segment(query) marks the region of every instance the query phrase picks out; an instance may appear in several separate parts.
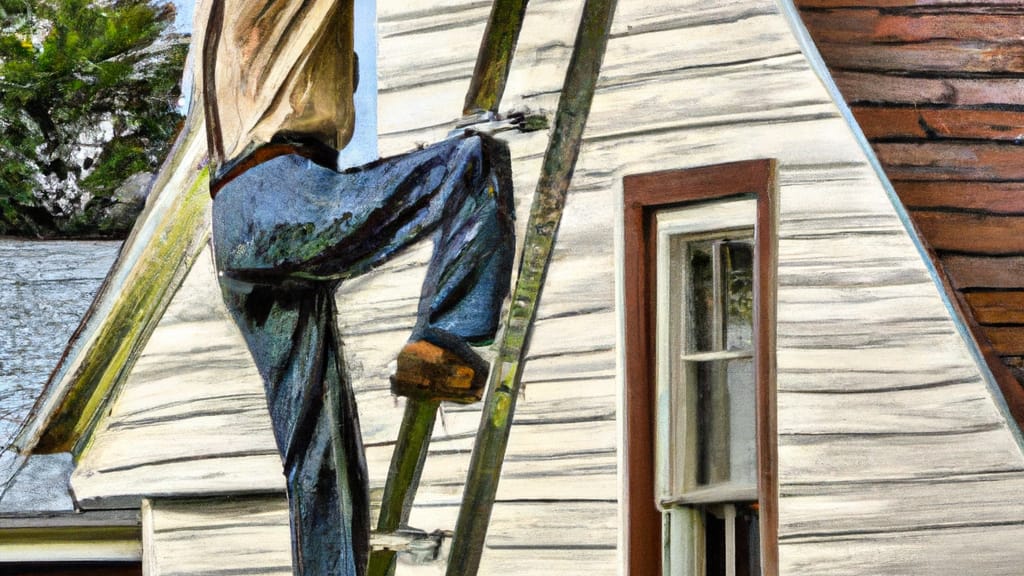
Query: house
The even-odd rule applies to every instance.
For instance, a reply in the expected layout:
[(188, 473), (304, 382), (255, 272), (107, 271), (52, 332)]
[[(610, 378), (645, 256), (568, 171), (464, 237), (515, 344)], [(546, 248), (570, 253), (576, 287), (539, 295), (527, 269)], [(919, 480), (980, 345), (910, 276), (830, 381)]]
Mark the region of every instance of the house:
[[(1024, 449), (1019, 382), (1019, 241), (1011, 235), (1019, 205), (1013, 112), (1021, 95), (1016, 43), (976, 36), (1014, 29), (1021, 16), (1002, 14), (996, 2), (958, 3), (959, 13), (912, 7), (916, 2), (745, 0), (620, 0), (530, 345), (524, 380), (480, 574), (652, 574), (753, 573), (794, 575), (1017, 574), (1024, 559)], [(86, 517), (117, 527), (146, 574), (289, 574), (288, 527), (281, 473), (258, 376), (221, 302), (203, 226), (167, 221), (168, 213), (204, 221), (201, 126), (195, 123), (177, 148), (164, 184), (115, 269), (63, 368), (19, 441), (27, 453), (73, 453), (70, 487), (77, 512), (63, 511), (62, 527)], [(390, 0), (377, 1), (377, 149), (386, 157), (444, 137), (458, 116), (489, 4), (447, 0), (425, 9)], [(341, 286), (339, 323), (359, 405), (373, 493), (379, 496), (403, 409), (386, 384), (413, 321), (428, 245)], [(583, 1), (536, 0), (528, 6), (502, 109), (555, 110)], [(453, 530), (480, 415), (480, 406), (447, 406), (438, 420), (410, 525), (428, 531)], [(513, 160), (521, 240), (548, 136), (545, 131), (506, 135)], [(0, 526), (0, 555), (22, 545), (25, 561), (41, 561), (64, 545), (55, 530), (29, 534), (5, 520)], [(440, 574), (444, 554), (434, 562), (400, 564), (398, 574)]]

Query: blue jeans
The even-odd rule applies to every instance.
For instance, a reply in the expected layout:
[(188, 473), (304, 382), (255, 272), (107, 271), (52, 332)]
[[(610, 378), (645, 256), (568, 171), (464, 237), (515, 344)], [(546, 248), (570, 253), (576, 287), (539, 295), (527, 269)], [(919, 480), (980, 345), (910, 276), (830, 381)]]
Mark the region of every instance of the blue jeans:
[(502, 302), (508, 292), (515, 241), (508, 149), (503, 143), (483, 135), (459, 136), (417, 151), (339, 173), (296, 155), (278, 156), (251, 168), (224, 185), (213, 202), (214, 252), (225, 302), (242, 332), (264, 382), (275, 438), (284, 463), (292, 521), (293, 555), (297, 575), (363, 575), (369, 547), (368, 491), (364, 458), (353, 391), (346, 375), (337, 328), (334, 292), (341, 281), (368, 272), (416, 241), (432, 236), (435, 246), (422, 289), (417, 321), (410, 340), (427, 340), (449, 349), (493, 340)]

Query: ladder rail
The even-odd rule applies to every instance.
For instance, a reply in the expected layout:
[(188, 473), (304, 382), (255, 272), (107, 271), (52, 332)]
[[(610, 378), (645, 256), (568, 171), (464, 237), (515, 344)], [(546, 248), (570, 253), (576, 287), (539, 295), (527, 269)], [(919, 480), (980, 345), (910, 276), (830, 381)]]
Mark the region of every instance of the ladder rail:
[[(391, 533), (407, 524), (430, 443), (433, 428), (440, 402), (428, 399), (407, 398), (402, 422), (390, 464), (377, 525), (378, 533)], [(482, 39), (463, 111), (464, 116), (496, 116), (503, 95), (524, 18), (528, 0), (495, 0)], [(389, 550), (376, 550), (371, 552), (367, 575), (372, 576), (392, 576), (395, 571), (396, 552)]]
[(475, 576), (478, 572), (519, 392), (532, 330), (565, 204), (602, 63), (617, 0), (586, 0), (583, 12), (530, 213), (519, 272), (497, 362), (492, 371), (457, 522), (446, 576)]

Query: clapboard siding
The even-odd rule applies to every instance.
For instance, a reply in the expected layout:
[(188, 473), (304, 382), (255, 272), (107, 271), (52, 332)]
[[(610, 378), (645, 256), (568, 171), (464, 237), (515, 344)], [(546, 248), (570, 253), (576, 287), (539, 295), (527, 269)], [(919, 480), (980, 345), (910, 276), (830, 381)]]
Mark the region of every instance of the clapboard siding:
[(800, 4), (801, 8), (850, 8), (854, 7), (863, 8), (916, 8), (922, 13), (929, 11), (949, 11), (954, 8), (959, 12), (982, 13), (989, 11), (1000, 13), (1020, 12), (1019, 3), (1014, 0), (801, 0)]
[(956, 186), (950, 186), (945, 182), (899, 182), (900, 198), (908, 208), (957, 208), (974, 212), (999, 214), (1004, 213), (1024, 213), (1024, 183), (1012, 182), (958, 182)]
[[(622, 178), (629, 174), (757, 158), (778, 158), (780, 187), (778, 364), (782, 574), (1008, 573), (998, 568), (1024, 561), (1016, 547), (977, 548), (998, 556), (976, 571), (974, 542), (950, 540), (949, 534), (981, 534), (977, 519), (1024, 490), (1024, 458), (914, 244), (848, 126), (803, 55), (774, 2), (749, 0), (651, 2), (622, 0), (541, 305), (525, 372), (526, 393), (520, 401), (483, 563), (482, 574), (616, 574), (620, 445), (617, 401), (623, 381), (615, 284)], [(281, 491), (280, 467), (264, 413), (259, 379), (221, 305), (208, 255), (194, 269), (74, 476), (75, 494), (84, 505), (105, 506), (148, 497)], [(488, 4), (447, 0), (424, 9), (380, 1), (381, 152), (391, 155), (443, 137), (459, 113)], [(387, 390), (393, 360), (412, 327), (429, 247), (423, 246), (402, 255), (374, 273), (346, 282), (338, 293), (339, 322), (360, 408), (373, 494), (380, 494), (403, 404)], [(552, 110), (556, 104), (581, 0), (533, 0), (503, 107)], [(452, 530), (479, 416), (478, 407), (446, 407), (437, 423), (412, 526)], [(173, 559), (190, 542), (216, 551), (249, 534), (250, 521), (154, 500), (152, 522), (157, 553)], [(505, 133), (512, 151), (520, 239), (548, 135)], [(1007, 506), (994, 515), (987, 537), (1005, 543), (1020, 537), (1021, 509)], [(274, 546), (286, 546), (279, 514)], [(284, 564), (276, 557), (263, 563), (275, 570)], [(936, 556), (948, 559), (934, 572)]]
[(855, 106), (852, 111), (865, 135), (871, 140), (920, 138), (939, 139), (962, 139), (1011, 141), (1019, 143), (1024, 133), (1024, 112), (1017, 110), (936, 109), (919, 109), (909, 114), (905, 108)]
[(912, 77), (861, 72), (836, 71), (833, 76), (845, 98), (850, 104), (900, 104), (909, 106), (918, 105), (993, 106), (1017, 106), (1024, 98), (1024, 79), (1014, 78), (956, 78)]
[[(278, 498), (175, 500), (147, 500), (143, 506), (144, 563), (149, 576), (180, 576), (196, 574), (207, 576), (270, 575), (291, 575), (286, 501)], [(520, 574), (531, 561), (560, 574), (585, 576), (614, 564), (616, 538), (615, 503), (590, 504), (566, 503), (556, 507), (530, 502), (519, 502), (496, 509), (494, 522), (505, 528), (492, 530), (481, 574), (495, 574), (510, 571)], [(412, 518), (414, 524), (429, 530), (454, 524), (458, 505), (421, 507)], [(416, 575), (438, 574), (438, 564), (412, 565), (399, 555), (399, 574)], [(591, 528), (593, 540), (582, 547), (565, 537), (576, 529), (575, 519), (586, 521)], [(531, 560), (525, 560), (518, 534), (524, 530), (532, 533), (545, 544), (530, 551)], [(197, 542), (221, 553), (214, 555), (195, 554)]]
[(936, 143), (922, 141), (909, 143), (877, 143), (874, 147), (880, 159), (886, 166), (886, 172), (895, 180), (926, 180), (1008, 181), (1024, 179), (1024, 171), (1016, 160), (1020, 155), (1020, 148), (1014, 144), (984, 142), (967, 144), (946, 142)]
[[(1020, 470), (1008, 472), (951, 476), (895, 485), (891, 482), (861, 482), (852, 484), (788, 486), (786, 490), (782, 518), (789, 539), (809, 538), (819, 534), (821, 522), (830, 522), (836, 533), (875, 533), (920, 530), (924, 527), (944, 527), (1024, 522), (1024, 502), (999, 500), (990, 496), (990, 491), (1003, 492), (1018, 487), (1024, 475)], [(975, 518), (950, 518), (950, 507), (976, 510)]]
[[(1017, 522), (947, 527), (924, 526), (919, 529), (879, 534), (846, 534), (833, 537), (822, 535), (784, 541), (780, 556), (780, 573), (814, 576), (859, 576), (865, 574), (865, 564), (869, 564), (872, 573), (900, 576), (912, 576), (923, 574), (942, 576), (958, 576), (964, 574), (983, 574), (993, 576), (1014, 576), (1020, 573), (1019, 563), (1007, 560), (1008, 551), (1017, 550), (1024, 535), (1024, 525)], [(921, 550), (928, 550), (929, 554), (922, 554)]]
[(996, 324), (1009, 321), (1015, 323), (1024, 324), (1024, 291), (1003, 291), (999, 292), (980, 292), (966, 294), (966, 298), (975, 313), (975, 317), (981, 324)]
[(916, 210), (911, 212), (912, 217), (920, 232), (928, 237), (932, 246), (937, 250), (962, 253), (997, 255), (1020, 254), (1024, 253), (1024, 218), (1014, 215), (999, 215), (968, 213), (952, 213), (945, 211)]
[[(146, 576), (181, 576), (201, 574), (205, 576), (292, 576), (287, 504), (282, 495), (275, 498), (251, 498), (235, 500), (147, 500), (143, 505), (143, 522), (144, 564)], [(196, 554), (198, 542), (206, 549), (217, 550), (216, 554)]]
[[(850, 573), (889, 573), (887, 560), (866, 553), (849, 560), (841, 542), (850, 533), (864, 533), (863, 540), (887, 542), (900, 532), (898, 519), (887, 529), (882, 507), (874, 518), (863, 512), (838, 522), (833, 517), (844, 509), (872, 509), (872, 492), (838, 494), (833, 485), (859, 486), (884, 478), (893, 493), (906, 493), (918, 519), (930, 511), (923, 504), (931, 498), (956, 501), (943, 493), (960, 490), (962, 507), (945, 508), (947, 524), (966, 524), (1022, 487), (1019, 476), (998, 484), (932, 486), (940, 476), (970, 470), (1020, 470), (1022, 461), (1019, 448), (939, 297), (937, 288), (853, 137), (833, 108), (824, 114), (794, 104), (819, 102), (827, 97), (814, 77), (788, 88), (789, 101), (775, 102), (777, 91), (763, 97), (774, 105), (744, 117), (741, 103), (735, 103), (738, 114), (700, 123), (701, 110), (678, 109), (674, 115), (659, 111), (662, 123), (650, 133), (621, 115), (633, 101), (643, 102), (640, 92), (620, 97), (610, 91), (599, 92), (590, 126), (620, 126), (587, 141), (577, 174), (577, 185), (616, 181), (623, 174), (762, 157), (779, 158), (781, 211), (779, 228), (778, 401), (782, 574), (832, 573), (834, 562), (851, 564)], [(923, 538), (919, 545), (900, 549), (905, 566), (930, 565), (934, 541)], [(812, 494), (822, 494), (820, 515), (799, 514), (806, 502), (793, 500), (788, 486), (798, 483)], [(793, 46), (753, 40), (749, 57), (787, 53)], [(718, 75), (708, 78), (709, 90), (728, 102), (734, 93)], [(945, 565), (945, 573), (975, 573), (972, 563), (964, 558)], [(722, 30), (718, 40), (727, 52), (745, 42)], [(795, 544), (806, 534), (820, 535), (818, 549)], [(1004, 549), (1001, 565), (1018, 564), (1020, 553)], [(712, 54), (672, 63), (680, 67), (721, 52), (713, 43)], [(1020, 510), (1007, 512), (1009, 523), (1020, 522)], [(631, 58), (616, 51), (613, 39), (608, 58)], [(837, 508), (829, 515), (827, 501), (835, 501)], [(769, 25), (757, 29), (763, 34), (775, 29)], [(739, 38), (756, 37), (749, 30)], [(618, 69), (614, 60), (605, 69)], [(708, 71), (722, 72), (712, 63)], [(974, 556), (967, 545), (962, 553)]]
[(920, 42), (938, 39), (963, 40), (997, 43), (1013, 42), (1019, 33), (1020, 15), (963, 13), (956, 13), (955, 9), (947, 8), (952, 14), (923, 13), (899, 14), (868, 9), (839, 9), (824, 13), (808, 10), (803, 17), (809, 28), (815, 29), (815, 37), (817, 41), (846, 43), (851, 42)]

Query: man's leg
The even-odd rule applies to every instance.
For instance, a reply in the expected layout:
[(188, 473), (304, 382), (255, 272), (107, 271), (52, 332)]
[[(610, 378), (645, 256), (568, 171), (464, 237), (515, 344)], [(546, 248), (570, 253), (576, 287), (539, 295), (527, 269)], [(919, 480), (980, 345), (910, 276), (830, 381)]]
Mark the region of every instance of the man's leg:
[(478, 389), (486, 375), (486, 366), (466, 345), (488, 342), (496, 330), (501, 304), (508, 291), (514, 248), (510, 167), (507, 146), (481, 134), (450, 139), (428, 148), (339, 174), (295, 156), (275, 158), (257, 166), (226, 185), (215, 201), (214, 228), (219, 268), (229, 278), (268, 282), (283, 278), (342, 279), (368, 271), (412, 243), (432, 234), (436, 245), (422, 290), (420, 309), (410, 343), (418, 345), (400, 356), (396, 390), (406, 393), (419, 386), (411, 375), (434, 371), (428, 379), (449, 378), (433, 369), (440, 351), (451, 352), (440, 362), (441, 368), (467, 367), (474, 387)]
[(467, 146), (460, 150), (459, 164), (469, 171), (468, 177), (484, 184), (466, 188), (465, 193), (449, 197), (441, 225), (434, 236), (434, 250), (422, 290), (417, 322), (409, 341), (400, 354), (396, 373), (392, 379), (392, 390), (404, 396), (421, 396), (465, 402), (479, 399), (485, 385), (488, 366), (468, 346), (488, 344), (496, 332), (502, 303), (508, 292), (515, 245), (510, 164), (507, 147), (491, 139), (481, 139), (479, 145)]
[[(334, 325), (333, 281), (365, 272), (414, 241), (436, 231), (435, 251), (423, 291), (423, 306), (412, 341), (429, 341), (458, 348), (457, 357), (476, 371), (476, 381), (485, 377), (486, 369), (462, 341), (491, 339), (508, 285), (514, 243), (511, 221), (511, 182), (504, 145), (476, 136), (450, 140), (420, 151), (340, 174), (297, 157), (285, 156), (260, 164), (225, 185), (214, 202), (214, 249), (225, 298), (244, 334), (264, 381), (274, 429), (288, 477), (296, 560), (303, 574), (326, 573), (311, 553), (337, 558), (339, 563), (362, 571), (368, 542), (365, 469), (352, 391), (344, 377)], [(324, 433), (325, 405), (342, 426), (329, 441)], [(327, 470), (348, 474), (331, 489)]]
[(286, 478), (292, 527), (293, 559), (297, 576), (356, 576), (363, 573), (368, 552), (369, 511), (365, 464), (354, 398), (344, 372), (335, 326), (334, 283), (288, 283), (278, 286), (256, 285), (229, 280), (222, 284), (226, 304), (239, 325), (262, 376), (270, 415)]

